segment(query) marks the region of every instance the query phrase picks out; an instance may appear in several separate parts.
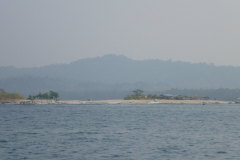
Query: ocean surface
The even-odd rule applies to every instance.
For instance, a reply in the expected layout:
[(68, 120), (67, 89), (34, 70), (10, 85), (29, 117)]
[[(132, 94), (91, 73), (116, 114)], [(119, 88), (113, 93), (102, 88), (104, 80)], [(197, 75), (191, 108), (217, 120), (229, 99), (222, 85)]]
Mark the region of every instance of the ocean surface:
[(92, 160), (99, 159), (110, 160), (114, 159), (131, 160), (146, 159), (151, 160), (162, 159), (160, 160), (177, 159), (214, 159), (218, 160), (225, 159), (240, 159), (240, 105), (174, 105), (168, 104), (140, 105), (124, 105), (119, 104), (117, 105), (14, 105), (0, 105), (0, 160), (9, 160), (32, 159), (36, 160), (55, 159), (65, 160), (69, 159), (74, 160)]

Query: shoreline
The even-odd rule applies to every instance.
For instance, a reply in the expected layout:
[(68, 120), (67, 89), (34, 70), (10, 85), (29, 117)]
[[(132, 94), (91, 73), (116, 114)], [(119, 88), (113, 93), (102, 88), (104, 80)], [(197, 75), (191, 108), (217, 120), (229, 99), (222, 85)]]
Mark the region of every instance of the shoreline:
[(84, 105), (85, 104), (108, 104), (199, 104), (203, 105), (208, 104), (237, 104), (237, 103), (230, 101), (212, 100), (160, 100), (156, 99), (155, 101), (153, 100), (128, 100), (119, 99), (115, 100), (89, 100), (91, 101), (83, 100), (58, 100), (57, 102), (49, 100), (41, 100), (34, 100), (33, 103), (29, 100), (10, 100), (0, 101), (0, 104), (20, 104), (24, 105), (29, 104), (27, 105), (34, 104), (57, 104), (76, 104), (74, 105), (80, 104)]
[(99, 100), (97, 101), (91, 101), (94, 102), (100, 103), (117, 104), (202, 104), (200, 105), (205, 104), (235, 104), (235, 102), (224, 101), (216, 100), (154, 100), (156, 101), (152, 100)]

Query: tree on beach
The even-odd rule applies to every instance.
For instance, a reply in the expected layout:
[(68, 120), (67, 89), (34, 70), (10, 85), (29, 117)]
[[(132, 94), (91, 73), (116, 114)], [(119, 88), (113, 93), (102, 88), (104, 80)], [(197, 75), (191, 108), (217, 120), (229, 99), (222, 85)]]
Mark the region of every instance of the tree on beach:
[(42, 103), (43, 96), (41, 92), (40, 91), (38, 95), (35, 96), (42, 101), (40, 102)]
[(43, 93), (42, 95), (42, 99), (46, 99), (48, 103), (49, 95), (48, 93)]
[(52, 103), (52, 99), (54, 99), (53, 93), (55, 93), (53, 91), (49, 91), (49, 98), (51, 101)]
[(139, 90), (141, 89), (137, 89), (133, 91), (135, 93), (133, 95), (129, 95), (123, 98), (126, 100), (134, 99), (138, 99), (147, 98), (147, 96), (141, 94), (145, 91)]
[(40, 93), (35, 96), (35, 97), (39, 99), (41, 99), (41, 103), (42, 103), (42, 99), (46, 99), (48, 103), (49, 98), (50, 100), (54, 100), (56, 103), (57, 99), (58, 101), (59, 95), (58, 93), (53, 91), (49, 91), (49, 92), (44, 93), (38, 92)]
[(139, 95), (140, 97), (143, 92), (142, 90), (138, 89), (137, 89), (132, 92), (136, 93), (134, 94), (139, 97)]
[(29, 95), (30, 96), (26, 99), (31, 100), (32, 104), (34, 102), (35, 98), (35, 96)]
[(53, 91), (49, 91), (49, 99), (54, 99), (55, 103), (56, 102), (59, 96), (59, 94), (58, 93)]

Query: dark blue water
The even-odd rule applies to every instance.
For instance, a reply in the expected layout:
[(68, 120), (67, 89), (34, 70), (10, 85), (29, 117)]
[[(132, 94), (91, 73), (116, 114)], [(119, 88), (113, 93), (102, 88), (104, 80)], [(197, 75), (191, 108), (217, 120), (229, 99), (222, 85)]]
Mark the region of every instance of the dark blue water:
[(236, 159), (240, 159), (240, 105), (167, 105), (159, 104), (157, 105), (74, 105), (36, 105), (32, 106), (4, 105), (0, 105), (0, 160), (23, 159), (84, 159), (153, 159)]

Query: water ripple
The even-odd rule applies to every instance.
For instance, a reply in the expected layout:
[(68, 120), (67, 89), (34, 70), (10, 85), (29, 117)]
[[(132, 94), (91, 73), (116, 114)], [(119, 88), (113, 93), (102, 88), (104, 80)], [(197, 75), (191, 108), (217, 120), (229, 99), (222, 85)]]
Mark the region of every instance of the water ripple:
[(161, 104), (152, 106), (146, 105), (110, 105), (92, 106), (64, 105), (58, 106), (52, 105), (32, 106), (28, 106), (0, 105), (0, 160), (23, 159), (84, 159), (141, 159), (200, 159), (239, 159), (240, 155), (240, 134), (240, 107), (236, 105), (208, 105), (204, 106), (196, 105), (165, 105)]

